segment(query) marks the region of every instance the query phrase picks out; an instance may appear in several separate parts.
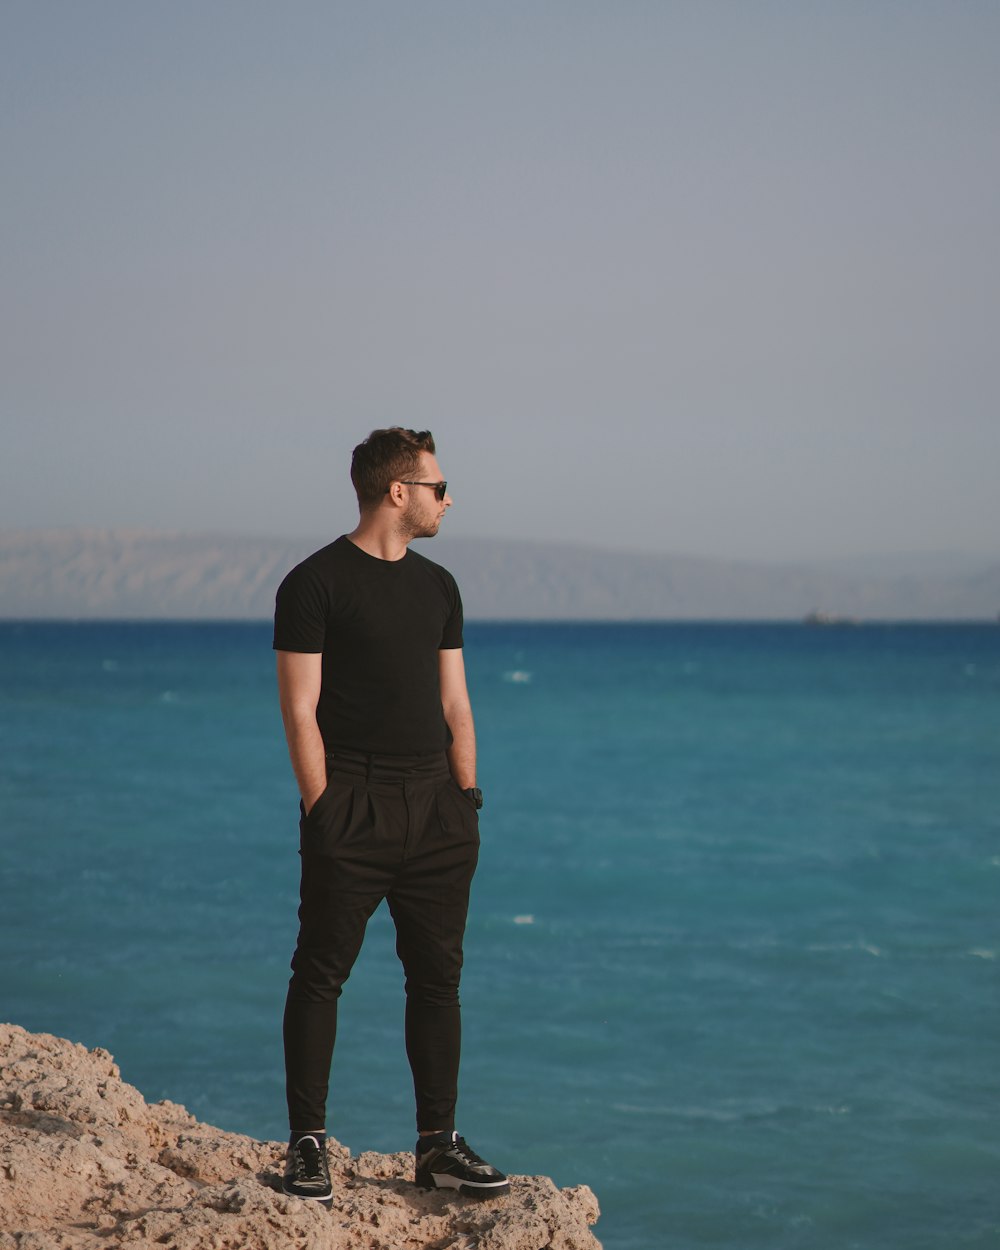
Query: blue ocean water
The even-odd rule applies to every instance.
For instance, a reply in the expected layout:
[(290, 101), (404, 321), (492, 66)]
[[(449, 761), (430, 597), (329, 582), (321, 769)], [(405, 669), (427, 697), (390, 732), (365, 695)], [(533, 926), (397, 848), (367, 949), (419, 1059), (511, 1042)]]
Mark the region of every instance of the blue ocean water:
[[(499, 1166), (594, 1187), (604, 1212), (596, 1231), (607, 1250), (945, 1248), (1000, 1245), (998, 958), (1000, 954), (1000, 627), (908, 626), (469, 624), (465, 649), (480, 738), (483, 848), (467, 942), (461, 1130)], [(0, 1017), (109, 1049), (149, 1100), (168, 1096), (219, 1126), (269, 1139), (284, 1136), (279, 1020), (295, 931), (297, 802), (276, 708), (269, 624), (0, 624), (0, 835), (2, 850)], [(353, 1149), (405, 1150), (413, 1139), (412, 1100), (402, 1044), (402, 987), (388, 917), (380, 910), (344, 998), (330, 1130)]]

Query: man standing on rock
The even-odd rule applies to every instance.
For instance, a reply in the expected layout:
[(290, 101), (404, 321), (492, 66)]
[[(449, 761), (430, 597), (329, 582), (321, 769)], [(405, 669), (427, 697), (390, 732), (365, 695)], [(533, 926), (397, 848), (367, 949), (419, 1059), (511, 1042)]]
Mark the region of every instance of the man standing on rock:
[(359, 953), (367, 921), (384, 897), (396, 928), (398, 954), (405, 972), (405, 1041), (416, 1095), (416, 1184), (489, 1197), (508, 1191), (508, 1179), (473, 1152), (454, 1128), (460, 1049), (459, 985), (469, 893), (479, 848), (475, 734), (464, 669), (462, 604), (455, 580), (446, 570), (408, 548), (412, 539), (435, 536), (451, 500), (441, 474), (431, 433), (395, 427), (376, 431), (354, 449), (351, 474), (361, 513), (357, 528), (306, 559), (286, 576), (277, 593), (274, 636), (281, 714), (300, 795), (301, 902), (299, 931), (284, 1015), (286, 1085), (291, 1132), (283, 1186), (285, 1193), (331, 1205), (332, 1191), (325, 1149), (326, 1104), (340, 993)]

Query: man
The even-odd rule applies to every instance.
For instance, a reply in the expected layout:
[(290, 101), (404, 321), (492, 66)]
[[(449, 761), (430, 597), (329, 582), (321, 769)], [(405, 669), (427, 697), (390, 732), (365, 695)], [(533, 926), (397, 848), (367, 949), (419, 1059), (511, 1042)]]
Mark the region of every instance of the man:
[(456, 583), (448, 571), (408, 549), (412, 539), (435, 536), (451, 500), (438, 466), (432, 434), (395, 427), (375, 431), (354, 450), (351, 473), (359, 504), (359, 526), (292, 569), (277, 592), (274, 635), (281, 714), (300, 795), (301, 907), (283, 1026), (290, 1135), (283, 1186), (285, 1193), (331, 1205), (332, 1191), (325, 1149), (326, 1102), (340, 994), (362, 945), (366, 922), (384, 897), (397, 930), (396, 950), (405, 970), (405, 1044), (414, 1082), (417, 1122), (415, 1181), (424, 1188), (444, 1187), (487, 1198), (509, 1189), (506, 1177), (479, 1157), (454, 1130), (460, 1048), (459, 984), (468, 898), (479, 846), (475, 734), (464, 669), (462, 604)]

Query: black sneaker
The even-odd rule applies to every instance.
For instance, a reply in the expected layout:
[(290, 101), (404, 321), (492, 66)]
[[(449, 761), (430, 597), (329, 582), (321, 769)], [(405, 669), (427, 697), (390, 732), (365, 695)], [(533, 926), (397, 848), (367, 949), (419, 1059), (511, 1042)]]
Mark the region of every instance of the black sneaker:
[(307, 1135), (300, 1138), (288, 1148), (282, 1187), (284, 1194), (318, 1202), (328, 1207), (332, 1204), (332, 1187), (326, 1154), (325, 1142), (319, 1142), (315, 1137)]
[(451, 1188), (477, 1198), (489, 1198), (509, 1193), (509, 1183), (506, 1176), (490, 1165), (471, 1149), (462, 1137), (453, 1131), (417, 1139), (415, 1182), (421, 1188)]

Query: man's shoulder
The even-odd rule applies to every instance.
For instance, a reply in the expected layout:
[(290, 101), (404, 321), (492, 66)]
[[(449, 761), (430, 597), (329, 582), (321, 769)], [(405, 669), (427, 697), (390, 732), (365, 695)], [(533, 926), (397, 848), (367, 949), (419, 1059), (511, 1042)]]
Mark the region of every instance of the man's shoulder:
[(330, 586), (336, 582), (345, 556), (344, 545), (347, 540), (342, 537), (311, 554), (294, 566), (283, 578), (278, 588), (277, 599), (279, 603), (306, 596), (313, 598), (319, 595), (325, 599), (328, 595)]
[(417, 551), (411, 545), (408, 549), (408, 557), (413, 563), (414, 571), (418, 572), (445, 582), (453, 586), (457, 585), (456, 580), (451, 572), (442, 565), (437, 563)]
[(287, 575), (286, 580), (298, 575), (321, 574), (331, 567), (336, 567), (348, 553), (345, 552), (346, 537), (342, 536), (307, 556), (291, 569)]

